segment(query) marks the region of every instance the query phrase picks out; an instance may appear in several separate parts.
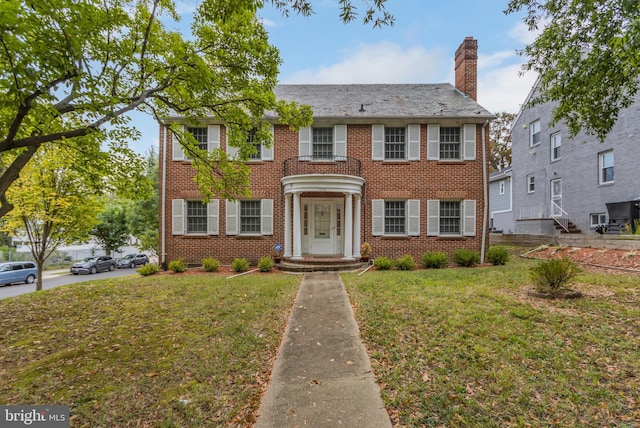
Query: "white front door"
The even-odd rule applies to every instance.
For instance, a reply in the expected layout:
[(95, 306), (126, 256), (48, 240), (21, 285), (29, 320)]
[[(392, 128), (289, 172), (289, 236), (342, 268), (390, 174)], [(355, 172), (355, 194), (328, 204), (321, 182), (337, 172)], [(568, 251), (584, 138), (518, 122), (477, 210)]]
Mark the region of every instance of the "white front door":
[(312, 254), (324, 255), (335, 254), (336, 249), (335, 245), (336, 237), (336, 205), (334, 200), (315, 200), (311, 202), (310, 211), (311, 216), (310, 220), (309, 253)]
[(561, 179), (551, 180), (551, 217), (558, 217), (562, 216), (562, 184)]

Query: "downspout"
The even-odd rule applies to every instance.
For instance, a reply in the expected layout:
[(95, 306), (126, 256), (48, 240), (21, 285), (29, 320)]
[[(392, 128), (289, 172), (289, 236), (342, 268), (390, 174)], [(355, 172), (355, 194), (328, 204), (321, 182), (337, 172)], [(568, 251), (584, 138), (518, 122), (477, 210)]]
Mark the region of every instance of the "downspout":
[(161, 262), (160, 266), (164, 267), (166, 264), (166, 240), (165, 236), (166, 204), (166, 179), (167, 157), (167, 135), (170, 131), (169, 128), (161, 124), (165, 128), (164, 137), (162, 142), (163, 146), (162, 151), (162, 178), (161, 183), (162, 187), (161, 206), (161, 222), (160, 226), (161, 234), (161, 246), (160, 250)]
[(484, 264), (485, 256), (485, 247), (487, 236), (487, 228), (488, 206), (488, 189), (487, 164), (487, 160), (485, 131), (486, 127), (489, 123), (488, 118), (482, 126), (482, 157), (483, 179), (483, 197), (484, 201), (483, 208), (483, 219), (482, 236), (481, 251), (480, 262)]

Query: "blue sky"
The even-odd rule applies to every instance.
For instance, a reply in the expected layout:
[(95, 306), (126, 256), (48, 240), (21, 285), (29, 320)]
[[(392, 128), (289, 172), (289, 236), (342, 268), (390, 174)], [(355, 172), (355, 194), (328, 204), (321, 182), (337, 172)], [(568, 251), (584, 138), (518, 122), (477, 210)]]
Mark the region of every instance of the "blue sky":
[[(454, 53), (464, 37), (471, 36), (478, 40), (478, 102), (492, 112), (506, 111), (516, 113), (526, 97), (537, 76), (531, 72), (518, 76), (524, 59), (515, 53), (534, 38), (522, 22), (523, 14), (507, 15), (503, 13), (508, 0), (387, 0), (387, 9), (397, 18), (393, 27), (374, 28), (356, 22), (346, 25), (339, 20), (338, 0), (313, 0), (315, 15), (308, 17), (293, 15), (285, 17), (278, 11), (268, 7), (262, 10), (260, 15), (269, 34), (271, 43), (279, 49), (283, 63), (280, 69), (280, 83), (454, 83)], [(135, 115), (132, 123), (139, 128), (142, 135), (140, 140), (132, 144), (132, 148), (142, 154), (158, 143), (158, 126), (152, 119)], [(189, 14), (195, 2), (177, 0), (178, 9), (184, 13), (182, 24), (188, 29)], [(355, 5), (364, 8), (364, 0), (354, 0)]]

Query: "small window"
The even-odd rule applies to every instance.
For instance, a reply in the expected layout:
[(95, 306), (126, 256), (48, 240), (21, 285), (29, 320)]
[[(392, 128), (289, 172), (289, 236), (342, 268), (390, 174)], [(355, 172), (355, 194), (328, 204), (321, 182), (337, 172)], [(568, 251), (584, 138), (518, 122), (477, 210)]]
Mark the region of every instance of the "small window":
[(385, 201), (384, 224), (384, 234), (405, 234), (406, 226), (406, 216), (405, 201)]
[(191, 133), (197, 142), (200, 149), (207, 151), (208, 149), (208, 136), (206, 127), (187, 127), (186, 130), (187, 132)]
[(439, 232), (444, 235), (449, 234), (453, 234), (457, 235), (461, 234), (461, 201), (440, 201), (440, 220), (439, 218), (440, 228)]
[(528, 175), (527, 178), (527, 193), (534, 193), (535, 191), (535, 179), (534, 175)]
[(207, 233), (207, 205), (199, 201), (187, 201), (187, 233)]
[(440, 143), (439, 147), (440, 153), (439, 152), (440, 159), (461, 159), (461, 132), (459, 127), (440, 127)]
[(499, 194), (501, 195), (505, 194), (505, 183), (504, 181), (500, 181), (499, 188)]
[(249, 201), (240, 201), (240, 233), (257, 234), (261, 233), (261, 200), (253, 200)]
[(560, 159), (561, 157), (561, 135), (560, 133), (556, 133), (551, 136), (551, 161), (555, 161)]
[(612, 150), (600, 153), (599, 158), (600, 184), (608, 184), (614, 182), (614, 155)]
[(530, 131), (530, 147), (540, 144), (541, 139), (540, 122), (539, 120), (532, 122), (529, 127)]
[(607, 224), (607, 217), (605, 213), (594, 213), (590, 215), (590, 228), (594, 228), (599, 225), (603, 224)]
[(312, 153), (313, 159), (333, 159), (333, 127), (328, 127), (324, 128), (312, 128)]
[(402, 160), (406, 158), (405, 152), (406, 148), (406, 129), (403, 127), (385, 127), (384, 158), (388, 160)]

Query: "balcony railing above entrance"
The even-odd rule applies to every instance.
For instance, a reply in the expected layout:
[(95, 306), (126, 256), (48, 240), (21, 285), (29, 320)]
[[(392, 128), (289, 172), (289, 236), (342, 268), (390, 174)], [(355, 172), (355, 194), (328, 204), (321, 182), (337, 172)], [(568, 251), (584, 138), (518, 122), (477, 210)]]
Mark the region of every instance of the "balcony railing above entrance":
[(286, 159), (284, 163), (284, 176), (312, 174), (326, 174), (347, 175), (361, 177), (361, 161), (354, 158), (342, 156), (328, 156), (324, 157), (303, 156)]

